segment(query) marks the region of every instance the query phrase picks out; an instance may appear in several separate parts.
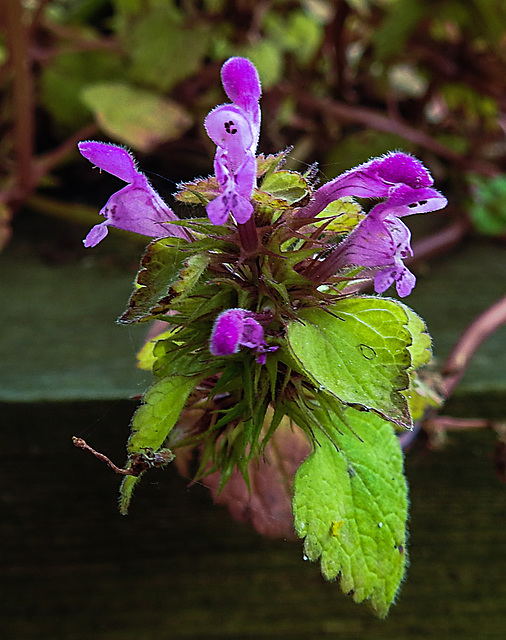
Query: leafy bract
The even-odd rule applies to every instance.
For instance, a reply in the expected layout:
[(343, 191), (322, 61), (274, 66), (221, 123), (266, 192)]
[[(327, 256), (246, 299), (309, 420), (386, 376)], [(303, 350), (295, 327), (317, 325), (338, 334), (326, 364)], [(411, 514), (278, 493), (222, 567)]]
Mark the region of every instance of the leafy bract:
[(392, 300), (366, 296), (354, 298), (344, 298), (326, 310), (318, 308), (300, 309), (298, 319), (290, 322), (287, 328), (287, 338), (290, 349), (303, 369), (320, 390), (326, 390), (347, 405), (355, 405), (375, 411), (389, 420), (404, 427), (412, 426), (406, 399), (402, 393), (409, 385), (408, 369), (412, 363), (409, 350), (412, 340), (408, 326), (408, 318), (403, 306)]
[[(362, 211), (361, 206), (350, 197), (344, 197), (330, 203), (324, 210), (317, 215), (318, 218), (323, 218), (326, 223), (326, 229), (335, 233), (341, 234), (350, 233), (366, 215)], [(336, 216), (329, 222), (328, 217)]]
[(166, 238), (149, 244), (141, 261), (141, 267), (137, 275), (135, 283), (136, 288), (130, 299), (128, 308), (120, 318), (119, 322), (127, 324), (147, 321), (168, 312), (171, 301), (175, 294), (171, 289), (178, 279), (184, 264), (185, 254), (180, 251), (179, 247), (186, 242), (173, 238)]
[[(145, 394), (143, 402), (134, 415), (131, 426), (131, 434), (128, 442), (127, 449), (130, 458), (135, 454), (143, 453), (147, 449), (156, 451), (160, 448), (175, 425), (188, 398), (200, 379), (195, 377), (173, 376), (164, 378), (152, 386)], [(141, 476), (125, 476), (120, 491), (120, 511), (126, 514), (134, 488)]]
[(335, 444), (322, 435), (314, 451), (301, 465), (295, 476), (293, 506), (295, 528), (298, 535), (305, 538), (304, 553), (312, 562), (320, 559), (323, 576), (329, 580), (339, 578), (341, 589), (358, 603), (367, 600), (378, 617), (384, 617), (393, 601), (404, 574), (406, 559), (406, 526), (408, 503), (401, 448), (391, 424), (374, 414), (368, 414), (349, 408), (346, 412), (346, 426), (334, 416), (327, 428), (341, 431), (334, 436)]
[(272, 173), (265, 178), (262, 183), (262, 190), (268, 193), (275, 198), (283, 200), (292, 205), (298, 202), (306, 196), (309, 192), (307, 182), (299, 173), (283, 170)]

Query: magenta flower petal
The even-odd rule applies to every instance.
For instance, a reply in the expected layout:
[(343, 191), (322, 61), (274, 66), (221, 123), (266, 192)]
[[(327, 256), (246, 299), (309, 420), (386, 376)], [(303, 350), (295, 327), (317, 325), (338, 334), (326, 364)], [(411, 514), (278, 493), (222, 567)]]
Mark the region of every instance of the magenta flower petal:
[(98, 224), (93, 227), (89, 232), (86, 237), (83, 241), (84, 246), (87, 248), (94, 247), (106, 237), (108, 233), (108, 225), (107, 221)]
[(256, 180), (256, 161), (251, 146), (254, 142), (249, 123), (237, 110), (225, 104), (211, 112), (207, 117), (205, 123), (206, 129), (209, 135), (217, 145), (217, 149), (214, 162), (215, 172), (222, 194), (208, 203), (206, 210), (210, 220), (214, 224), (224, 224), (231, 212), (237, 223), (245, 223), (253, 213), (253, 206), (250, 201)]
[(209, 347), (211, 354), (215, 356), (226, 356), (236, 354), (242, 346), (256, 350), (257, 354), (256, 361), (260, 364), (265, 364), (266, 354), (276, 350), (277, 346), (269, 347), (265, 341), (263, 327), (255, 317), (262, 317), (252, 312), (241, 308), (232, 308), (224, 311), (216, 318), (211, 335)]
[(209, 113), (205, 121), (205, 127), (209, 136), (217, 146), (214, 163), (216, 176), (222, 193), (207, 205), (207, 212), (210, 220), (215, 224), (224, 224), (231, 212), (237, 223), (242, 224), (250, 219), (254, 210), (250, 200), (256, 183), (256, 165), (255, 154), (258, 141), (260, 125), (260, 112), (259, 101), (261, 90), (258, 74), (253, 64), (245, 58), (231, 58), (222, 66), (222, 80), (226, 93), (233, 103), (219, 106)]
[(215, 321), (212, 332), (209, 346), (211, 354), (215, 356), (226, 356), (234, 354), (238, 352), (241, 344), (241, 339), (243, 332), (245, 310), (241, 309), (228, 309), (220, 314)]
[(416, 278), (410, 270), (401, 263), (400, 265), (391, 267), (378, 271), (375, 276), (374, 283), (374, 288), (377, 293), (382, 293), (388, 289), (395, 282), (397, 291), (400, 297), (405, 297), (411, 293), (416, 283)]
[(344, 173), (327, 183), (315, 191), (312, 199), (308, 205), (300, 209), (296, 216), (305, 217), (312, 217), (323, 211), (326, 206), (335, 200), (345, 196), (351, 196), (369, 198), (386, 198), (385, 207), (400, 189), (403, 196), (403, 206), (423, 200), (427, 200), (428, 204), (421, 210), (413, 210), (409, 213), (416, 213), (436, 210), (445, 206), (447, 200), (435, 190), (428, 188), (433, 184), (433, 180), (428, 171), (420, 161), (406, 153), (396, 152), (371, 160)]
[(405, 184), (400, 184), (392, 189), (390, 196), (386, 201), (377, 205), (371, 210), (369, 215), (374, 214), (378, 217), (385, 217), (393, 215), (399, 217), (421, 213), (427, 213), (442, 209), (447, 205), (447, 201), (446, 197), (436, 190), (431, 188), (414, 189)]
[(238, 57), (234, 57), (226, 61), (222, 67), (221, 74), (223, 86), (228, 96), (232, 102), (246, 113), (257, 142), (259, 133), (261, 116), (259, 102), (261, 95), (261, 85), (257, 71), (254, 65), (247, 59)]
[(359, 223), (355, 229), (317, 266), (313, 274), (317, 280), (323, 281), (341, 269), (346, 267), (357, 266), (377, 268), (374, 284), (376, 293), (382, 293), (395, 283), (400, 296), (404, 297), (409, 294), (417, 282), (415, 277), (404, 264), (403, 260), (413, 255), (410, 244), (411, 234), (406, 225), (394, 215), (381, 219), (371, 213)]
[(209, 136), (217, 146), (226, 151), (229, 165), (231, 169), (235, 169), (242, 165), (244, 158), (254, 141), (253, 135), (250, 124), (241, 114), (239, 110), (230, 105), (222, 105), (209, 113), (205, 120), (205, 127)]
[(244, 109), (245, 101), (254, 100), (257, 104), (261, 96), (261, 86), (257, 70), (251, 61), (245, 58), (238, 57), (234, 57), (227, 60), (223, 65), (221, 71), (221, 75), (223, 86), (230, 100)]
[(137, 164), (133, 156), (124, 148), (112, 144), (93, 141), (86, 141), (78, 143), (78, 148), (81, 154), (99, 169), (104, 170), (130, 184), (136, 180), (137, 170)]
[(137, 170), (135, 160), (128, 151), (121, 147), (99, 142), (88, 141), (79, 143), (78, 147), (81, 153), (96, 166), (129, 183), (126, 187), (113, 194), (100, 212), (106, 219), (91, 230), (84, 241), (85, 247), (92, 247), (99, 243), (107, 234), (107, 227), (110, 226), (156, 238), (172, 236), (190, 239), (184, 228), (167, 223), (178, 220), (176, 215), (151, 186), (146, 176)]

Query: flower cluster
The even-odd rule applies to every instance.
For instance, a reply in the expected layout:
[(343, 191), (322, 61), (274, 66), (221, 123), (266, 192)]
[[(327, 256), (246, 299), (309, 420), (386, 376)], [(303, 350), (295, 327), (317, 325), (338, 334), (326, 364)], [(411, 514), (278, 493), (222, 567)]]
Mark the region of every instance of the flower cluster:
[(447, 199), (432, 187), (433, 179), (420, 161), (404, 153), (396, 152), (374, 159), (348, 171), (316, 190), (310, 203), (298, 211), (296, 215), (309, 217), (319, 214), (333, 201), (346, 196), (366, 198), (385, 198), (384, 202), (377, 204), (344, 241), (326, 257), (324, 263), (312, 270), (313, 277), (319, 281), (325, 280), (341, 268), (350, 265), (378, 268), (374, 282), (376, 292), (382, 293), (395, 282), (399, 295), (403, 297), (411, 293), (416, 281), (415, 277), (404, 264), (403, 259), (413, 255), (410, 244), (410, 231), (399, 218), (415, 214), (435, 211), (446, 206)]
[[(111, 197), (101, 212), (105, 219), (91, 230), (83, 243), (92, 248), (107, 235), (109, 226), (142, 234), (154, 239), (146, 248), (128, 308), (118, 321), (129, 324), (158, 321), (139, 357), (139, 366), (151, 370), (156, 379), (133, 418), (119, 506), (125, 514), (135, 485), (145, 468), (137, 464), (150, 451), (166, 460), (167, 451), (197, 449), (195, 478), (209, 484), (224, 502), (257, 492), (257, 504), (267, 511), (266, 528), (275, 515), (294, 513), (294, 523), (286, 522), (277, 530), (306, 537), (305, 555), (315, 561), (321, 554), (323, 574), (330, 579), (340, 576), (344, 591), (359, 601), (369, 598), (379, 615), (387, 614), (405, 567), (407, 497), (399, 442), (394, 429), (410, 429), (433, 400), (417, 378), (418, 370), (430, 361), (430, 339), (422, 319), (400, 301), (357, 292), (357, 283), (372, 280), (377, 295), (394, 285), (402, 298), (411, 292), (417, 280), (404, 263), (412, 254), (406, 216), (434, 211), (446, 206), (446, 198), (433, 188), (433, 179), (420, 161), (404, 152), (392, 152), (359, 165), (317, 188), (310, 175), (282, 169), (287, 152), (256, 157), (260, 128), (260, 81), (254, 65), (244, 58), (232, 58), (222, 66), (222, 83), (230, 102), (212, 109), (205, 119), (205, 130), (216, 146), (213, 176), (179, 186), (174, 198), (194, 208), (195, 217), (181, 220), (154, 190), (127, 149), (95, 141), (81, 142), (78, 149), (91, 163), (128, 183)], [(352, 198), (379, 200), (367, 213)], [(190, 466), (190, 455), (176, 456), (180, 470)], [(378, 566), (378, 576), (363, 567)], [(371, 482), (373, 470), (377, 470), (378, 481)]]

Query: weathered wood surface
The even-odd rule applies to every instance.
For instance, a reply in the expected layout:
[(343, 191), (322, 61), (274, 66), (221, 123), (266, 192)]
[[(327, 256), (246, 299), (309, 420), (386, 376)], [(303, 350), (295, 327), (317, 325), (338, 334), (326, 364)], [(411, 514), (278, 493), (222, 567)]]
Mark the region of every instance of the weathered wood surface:
[(127, 426), (133, 402), (69, 404), (0, 405), (0, 417), (5, 442), (0, 452), (0, 561), (0, 637), (12, 640), (134, 640), (267, 639), (316, 640), (323, 638), (404, 640), (434, 638), (449, 640), (504, 639), (506, 631), (506, 489), (494, 476), (490, 456), (493, 446), (492, 434), (479, 432), (453, 436), (448, 447), (442, 452), (410, 451), (406, 471), (411, 485), (411, 565), (397, 603), (386, 621), (376, 620), (367, 609), (353, 604), (341, 593), (337, 585), (323, 582), (316, 565), (303, 562), (301, 544), (262, 539), (250, 530), (230, 520), (227, 511), (211, 505), (205, 489), (199, 485), (188, 489), (173, 468), (154, 472), (141, 483), (129, 516), (121, 517), (115, 508), (119, 478), (100, 462), (71, 445), (71, 435), (80, 435), (118, 462), (123, 460)]

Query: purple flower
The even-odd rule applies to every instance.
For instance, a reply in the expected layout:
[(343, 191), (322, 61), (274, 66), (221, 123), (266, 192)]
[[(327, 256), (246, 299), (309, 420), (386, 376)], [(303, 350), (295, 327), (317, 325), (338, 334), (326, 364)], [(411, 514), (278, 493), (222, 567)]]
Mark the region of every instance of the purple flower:
[(443, 208), (447, 203), (446, 198), (432, 187), (433, 179), (420, 161), (407, 154), (396, 152), (377, 158), (348, 171), (316, 190), (310, 203), (296, 212), (298, 217), (312, 217), (323, 211), (330, 202), (345, 196), (376, 198), (386, 198), (384, 202), (378, 203), (347, 237), (323, 259), (307, 269), (306, 275), (318, 282), (323, 282), (345, 266), (377, 267), (374, 283), (375, 291), (380, 294), (395, 283), (399, 295), (403, 297), (410, 294), (417, 280), (402, 261), (413, 254), (410, 245), (410, 231), (399, 218), (404, 216), (433, 211)]
[(342, 174), (316, 190), (309, 204), (297, 212), (297, 217), (312, 217), (323, 211), (328, 204), (345, 196), (351, 196), (369, 198), (386, 198), (385, 202), (381, 203), (375, 207), (377, 214), (384, 217), (392, 213), (398, 217), (420, 213), (435, 211), (446, 206), (447, 200), (443, 195), (431, 187), (433, 180), (428, 171), (420, 161), (410, 155), (400, 152), (395, 152), (373, 159)]
[(253, 212), (251, 196), (256, 183), (256, 165), (255, 154), (258, 142), (260, 127), (260, 114), (259, 99), (262, 92), (257, 72), (254, 66), (249, 60), (242, 58), (231, 58), (222, 66), (222, 80), (226, 93), (233, 103), (219, 106), (209, 113), (205, 121), (206, 132), (217, 146), (214, 162), (214, 166), (221, 193), (207, 205), (207, 213), (212, 223), (219, 225), (225, 223), (231, 212), (237, 222), (241, 224), (249, 220)]
[(211, 334), (209, 349), (213, 356), (225, 356), (237, 354), (242, 345), (256, 350), (257, 354), (257, 363), (265, 364), (267, 353), (277, 350), (277, 346), (269, 347), (264, 339), (264, 330), (257, 318), (263, 318), (266, 314), (259, 314), (240, 308), (234, 308), (223, 311), (216, 319)]
[(99, 142), (88, 141), (77, 144), (81, 154), (99, 168), (106, 171), (128, 183), (128, 185), (112, 195), (100, 213), (105, 217), (105, 221), (93, 227), (83, 242), (86, 247), (93, 247), (106, 237), (108, 230), (108, 226), (157, 238), (173, 236), (189, 239), (187, 232), (181, 227), (168, 224), (168, 222), (178, 220), (176, 215), (151, 186), (146, 176), (137, 170), (136, 162), (132, 155), (124, 148), (115, 145)]
[(406, 225), (394, 215), (381, 219), (371, 214), (366, 217), (340, 245), (336, 251), (336, 256), (341, 266), (358, 265), (366, 267), (379, 267), (374, 280), (374, 285), (376, 293), (384, 293), (395, 281), (398, 294), (402, 297), (409, 295), (416, 284), (416, 278), (403, 263), (404, 259), (413, 255), (410, 244), (410, 232)]
[(257, 70), (253, 64), (247, 59), (238, 57), (234, 57), (226, 61), (222, 67), (221, 72), (222, 83), (227, 95), (234, 104), (242, 110), (250, 124), (254, 137), (255, 150), (259, 137), (261, 117), (259, 102), (261, 95), (261, 86)]

